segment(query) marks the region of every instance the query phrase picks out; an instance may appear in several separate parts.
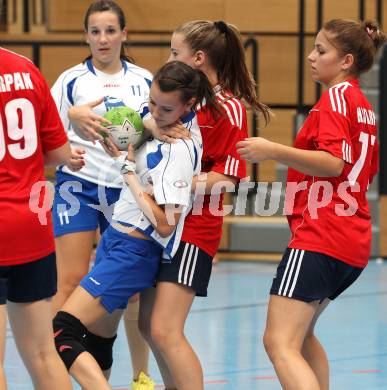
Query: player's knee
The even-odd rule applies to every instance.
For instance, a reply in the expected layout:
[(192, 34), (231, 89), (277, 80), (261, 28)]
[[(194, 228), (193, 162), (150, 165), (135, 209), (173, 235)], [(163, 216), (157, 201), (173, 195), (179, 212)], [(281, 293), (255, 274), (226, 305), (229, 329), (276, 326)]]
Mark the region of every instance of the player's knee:
[(281, 342), (279, 337), (276, 337), (274, 333), (267, 330), (266, 330), (263, 337), (263, 343), (267, 354), (271, 360), (272, 361), (276, 360), (281, 354), (281, 350), (282, 350), (284, 346)]
[(183, 333), (175, 329), (171, 329), (159, 324), (155, 326), (151, 325), (150, 336), (154, 344), (161, 350), (169, 349), (170, 346), (178, 344), (180, 340), (184, 338)]
[(87, 330), (85, 326), (81, 322), (81, 321), (74, 316), (66, 312), (59, 311), (53, 320), (54, 338), (56, 348), (58, 353), (68, 370), (69, 370), (72, 365), (79, 355), (86, 350), (82, 343), (82, 340)]
[(117, 336), (109, 338), (102, 337), (94, 334), (87, 330), (84, 340), (83, 338), (83, 344), (87, 351), (92, 355), (99, 365), (102, 371), (108, 370), (112, 367), (113, 361), (113, 346)]

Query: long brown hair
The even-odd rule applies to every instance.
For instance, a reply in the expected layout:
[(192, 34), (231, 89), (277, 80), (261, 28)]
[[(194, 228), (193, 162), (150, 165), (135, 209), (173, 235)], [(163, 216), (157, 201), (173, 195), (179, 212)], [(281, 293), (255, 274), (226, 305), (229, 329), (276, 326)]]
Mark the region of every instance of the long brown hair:
[(152, 81), (157, 84), (162, 92), (166, 92), (179, 91), (181, 95), (181, 103), (187, 103), (190, 99), (195, 98), (193, 106), (194, 107), (198, 105), (201, 106), (204, 100), (209, 108), (220, 114), (221, 109), (218, 103), (211, 85), (206, 75), (202, 71), (195, 69), (180, 61), (172, 61), (163, 65), (156, 73)]
[(220, 86), (224, 89), (229, 91), (238, 98), (243, 99), (251, 106), (251, 108), (262, 113), (267, 124), (270, 117), (270, 112), (269, 108), (258, 100), (255, 81), (248, 70), (246, 63), (245, 53), (239, 31), (235, 26), (221, 21), (215, 22), (200, 20), (188, 22), (178, 27), (174, 32), (183, 34), (185, 42), (193, 52), (200, 50), (204, 51), (209, 59), (210, 63), (216, 70)]
[[(109, 11), (114, 13), (117, 17), (119, 22), (120, 28), (122, 31), (126, 26), (126, 22), (124, 13), (122, 9), (115, 1), (109, 0), (100, 0), (92, 3), (88, 8), (85, 14), (84, 19), (84, 29), (86, 33), (88, 31), (89, 21), (89, 17), (93, 14), (99, 12), (104, 12)], [(122, 44), (121, 49), (120, 58), (131, 63), (134, 63), (134, 59), (127, 55), (125, 51), (125, 44)], [(93, 56), (89, 55), (83, 62), (85, 62)]]
[(327, 38), (338, 51), (341, 55), (352, 54), (354, 58), (354, 63), (349, 72), (356, 76), (369, 70), (373, 65), (377, 51), (386, 40), (386, 36), (381, 30), (376, 22), (368, 21), (362, 22), (344, 19), (334, 19), (323, 24), (323, 29), (328, 33)]

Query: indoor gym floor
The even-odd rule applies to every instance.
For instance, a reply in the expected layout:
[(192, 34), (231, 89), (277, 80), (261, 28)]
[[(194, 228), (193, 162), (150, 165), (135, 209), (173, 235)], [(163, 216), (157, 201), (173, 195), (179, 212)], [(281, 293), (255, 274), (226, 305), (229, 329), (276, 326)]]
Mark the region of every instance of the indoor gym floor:
[[(270, 263), (240, 262), (231, 262), (221, 261), (214, 269), (207, 299), (201, 298), (196, 299), (186, 327), (187, 334), (198, 354), (203, 365), (205, 380), (205, 388), (211, 390), (278, 390), (280, 386), (270, 362), (265, 353), (261, 341), (265, 323), (269, 287), (277, 265)], [(321, 318), (316, 331), (326, 349), (330, 363), (331, 375), (331, 390), (366, 390), (387, 389), (387, 262), (372, 261), (355, 284), (327, 308)], [(33, 388), (26, 371), (16, 350), (12, 333), (8, 327), (5, 366), (10, 390), (29, 390)], [(115, 358), (111, 380), (112, 387), (116, 390), (130, 390), (131, 372), (129, 355), (122, 325), (114, 348)], [(164, 389), (153, 357), (150, 362), (150, 372), (157, 384), (156, 389)]]

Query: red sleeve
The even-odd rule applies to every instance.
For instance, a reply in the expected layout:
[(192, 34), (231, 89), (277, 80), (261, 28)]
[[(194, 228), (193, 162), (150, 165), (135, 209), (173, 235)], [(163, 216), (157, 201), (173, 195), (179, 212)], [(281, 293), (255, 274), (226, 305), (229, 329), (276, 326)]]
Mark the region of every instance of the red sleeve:
[(326, 151), (350, 164), (354, 164), (353, 157), (353, 147), (350, 135), (350, 131), (351, 125), (348, 110), (337, 110), (337, 103), (331, 100), (340, 99), (341, 101), (341, 105), (347, 104), (344, 94), (339, 96), (338, 99), (334, 93), (333, 97), (329, 95), (328, 90), (321, 99), (321, 103), (319, 111), (319, 116), (317, 136), (316, 141), (315, 139), (317, 149)]
[(227, 145), (225, 146), (219, 159), (217, 159), (211, 170), (216, 172), (230, 176), (234, 176), (240, 179), (246, 177), (246, 160), (240, 159), (240, 155), (236, 152), (236, 143), (246, 138), (248, 133), (236, 127), (231, 127), (227, 133), (224, 137), (224, 141), (223, 145)]
[(236, 143), (248, 137), (247, 128), (247, 119), (245, 107), (237, 99), (232, 99), (223, 105), (225, 106), (229, 106), (229, 110), (225, 113), (227, 114), (219, 120), (218, 125), (221, 128), (219, 134), (222, 134), (221, 139), (217, 140), (218, 155), (211, 170), (223, 174), (241, 179), (246, 176), (246, 160), (241, 159), (236, 149)]
[(43, 106), (44, 110), (41, 115), (39, 126), (43, 152), (51, 151), (60, 147), (65, 144), (68, 140), (67, 136), (63, 127), (62, 122), (58, 113), (56, 105), (53, 99), (48, 86), (43, 76), (40, 73), (36, 75), (39, 79), (41, 88), (41, 96), (45, 103)]

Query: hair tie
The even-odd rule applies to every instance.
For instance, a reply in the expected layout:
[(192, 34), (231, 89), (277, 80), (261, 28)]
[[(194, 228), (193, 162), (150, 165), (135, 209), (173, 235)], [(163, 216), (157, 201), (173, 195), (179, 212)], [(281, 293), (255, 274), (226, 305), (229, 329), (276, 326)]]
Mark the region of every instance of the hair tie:
[(370, 37), (371, 39), (372, 37), (373, 32), (376, 32), (377, 37), (378, 36), (380, 32), (380, 30), (378, 28), (366, 27), (366, 30), (368, 34)]
[(216, 21), (218, 22), (214, 22), (215, 28), (216, 28), (222, 33), (227, 33), (228, 29), (228, 27), (226, 23), (222, 21)]

